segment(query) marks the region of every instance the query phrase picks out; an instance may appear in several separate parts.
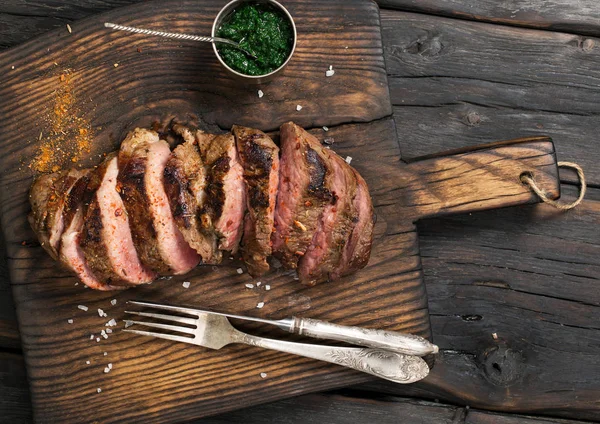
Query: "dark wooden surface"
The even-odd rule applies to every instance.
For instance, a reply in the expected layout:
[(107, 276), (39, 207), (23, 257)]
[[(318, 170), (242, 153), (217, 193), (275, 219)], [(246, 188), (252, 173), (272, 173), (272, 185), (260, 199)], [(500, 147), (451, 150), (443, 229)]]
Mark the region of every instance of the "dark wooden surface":
[[(483, 408), (598, 420), (598, 393), (598, 309), (598, 214), (600, 197), (594, 187), (580, 209), (564, 214), (541, 205), (424, 221), (419, 224), (422, 261), (429, 295), (434, 337), (447, 352), (433, 372), (444, 372), (443, 388), (421, 384), (401, 389), (383, 384), (366, 385), (337, 410), (326, 395), (313, 395), (244, 410), (247, 422), (263, 422), (271, 417), (309, 420), (331, 409), (338, 414), (328, 416), (330, 422), (353, 422), (375, 420), (388, 413), (393, 416), (410, 416), (416, 422), (446, 422), (442, 411), (459, 408), (404, 401), (396, 395), (440, 399), (459, 405), (478, 405), (474, 396), (490, 392)], [(594, 165), (590, 155), (596, 155), (597, 102), (579, 110), (583, 119), (575, 118), (564, 105), (586, 104), (588, 96), (598, 95), (597, 88), (577, 87), (577, 80), (595, 76), (589, 65), (598, 62), (598, 40), (557, 34), (558, 43), (538, 42), (540, 32), (480, 23), (475, 29), (467, 22), (385, 10), (382, 14), (385, 52), (401, 149), (405, 157), (511, 137), (552, 132), (560, 158)], [(122, 3), (106, 1), (80, 8), (63, 1), (60, 8), (0, 4), (0, 22), (10, 22), (18, 14), (19, 30), (0, 24), (1, 41), (9, 46), (75, 18)], [(0, 391), (2, 410), (18, 410), (16, 418), (7, 422), (27, 421), (30, 414), (20, 361), (2, 359), (3, 369)], [(536, 69), (524, 65), (512, 76), (509, 71), (511, 64), (518, 67), (521, 56), (564, 62), (557, 73), (573, 80), (565, 84), (573, 88), (556, 92), (552, 77), (540, 81)], [(0, 342), (18, 359), (18, 341), (8, 296), (0, 296)], [(461, 70), (460, 54), (472, 54), (471, 61), (493, 48), (471, 42), (475, 35), (490, 34), (489, 43), (496, 43), (498, 55), (488, 54), (487, 60), (464, 70), (467, 85), (455, 87), (455, 70)], [(428, 28), (443, 28), (440, 34), (452, 48), (452, 54), (432, 59), (427, 41), (421, 40)], [(473, 409), (449, 419), (459, 422), (528, 422), (524, 417), (491, 415)], [(510, 77), (523, 79), (523, 83), (539, 82), (525, 87), (521, 100), (506, 95), (505, 89)], [(431, 100), (431, 92), (419, 97), (417, 91), (437, 83), (437, 95), (453, 96), (448, 104)], [(595, 12), (580, 2), (567, 6), (582, 22)], [(518, 352), (498, 362), (484, 352), (499, 346)], [(527, 389), (554, 396), (554, 402), (542, 402), (540, 395), (520, 397), (512, 394), (514, 390), (527, 393)], [(571, 175), (563, 174), (563, 195), (571, 199), (575, 194)], [(415, 25), (403, 35), (403, 22), (414, 21), (416, 17), (434, 21), (433, 26)], [(495, 39), (498, 30), (520, 44), (512, 52), (505, 52), (506, 38)], [(389, 70), (400, 53), (405, 61), (413, 55), (409, 66)], [(406, 106), (406, 91), (415, 84), (414, 103)], [(560, 40), (572, 41), (582, 51), (563, 49)], [(221, 422), (236, 422), (236, 416), (225, 414)], [(483, 104), (469, 102), (477, 91)], [(294, 404), (313, 406), (310, 410), (300, 407), (291, 413)], [(497, 69), (499, 81), (487, 79)], [(506, 9), (515, 2), (497, 2)], [(394, 394), (382, 401), (382, 391)], [(584, 165), (588, 176), (596, 169)], [(493, 14), (476, 19), (493, 20)], [(518, 2), (525, 7), (538, 2)], [(407, 90), (394, 91), (394, 84)], [(456, 30), (464, 26), (463, 37)], [(474, 382), (463, 388), (471, 376)], [(2, 286), (7, 294), (6, 276)], [(490, 336), (496, 332), (500, 343)], [(530, 99), (535, 107), (525, 107)], [(530, 422), (556, 422), (539, 419)], [(512, 360), (525, 365), (515, 367)]]

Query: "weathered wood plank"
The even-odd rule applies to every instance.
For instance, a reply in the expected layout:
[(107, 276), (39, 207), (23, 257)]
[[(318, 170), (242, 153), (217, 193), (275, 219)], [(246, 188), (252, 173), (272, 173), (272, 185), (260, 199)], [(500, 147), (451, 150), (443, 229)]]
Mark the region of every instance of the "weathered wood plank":
[[(375, 384), (376, 389), (403, 395), (420, 396), (487, 409), (595, 420), (600, 419), (600, 327), (597, 322), (600, 315), (600, 228), (600, 190), (594, 188), (579, 208), (566, 213), (541, 205), (470, 214), (446, 219), (425, 220), (419, 223), (420, 244), (434, 335), (441, 348), (449, 349), (437, 362), (429, 378), (410, 387)], [(575, 187), (563, 186), (564, 197), (572, 200), (576, 194)]]
[[(516, 137), (546, 135), (552, 136), (556, 146), (558, 159), (578, 162), (584, 169), (590, 183), (600, 185), (600, 170), (596, 165), (600, 159), (600, 152), (595, 145), (600, 127), (600, 40), (544, 31), (524, 29), (393, 11), (382, 11), (382, 26), (392, 102), (403, 157), (407, 159), (445, 149)], [(575, 177), (566, 173), (563, 180), (573, 182)]]
[(453, 0), (449, 1), (435, 0), (376, 0), (383, 7), (446, 16), (456, 18), (527, 27), (540, 28), (549, 30), (569, 32), (579, 34), (600, 35), (600, 9), (596, 0), (582, 0), (575, 2), (567, 0), (482, 0), (474, 2), (467, 0)]
[(5, 353), (0, 351), (0, 422), (5, 423), (30, 423), (32, 420), (32, 414), (29, 390), (27, 382), (24, 362), (22, 356), (14, 353)]

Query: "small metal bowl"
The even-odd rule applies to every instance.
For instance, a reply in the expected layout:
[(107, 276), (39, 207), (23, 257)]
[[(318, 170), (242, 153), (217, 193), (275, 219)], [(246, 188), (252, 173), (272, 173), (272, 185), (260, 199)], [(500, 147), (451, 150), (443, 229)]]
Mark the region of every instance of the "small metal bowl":
[(244, 3), (259, 4), (269, 4), (281, 12), (286, 16), (291, 24), (293, 31), (293, 44), (289, 55), (285, 62), (278, 68), (267, 74), (256, 76), (246, 75), (235, 70), (226, 64), (220, 55), (215, 42), (213, 45), (213, 49), (217, 58), (224, 68), (235, 78), (242, 81), (253, 84), (260, 84), (271, 80), (282, 72), (294, 54), (297, 40), (296, 26), (292, 17), (285, 7), (275, 0), (233, 0), (224, 6), (217, 15), (213, 24), (211, 36), (215, 37), (218, 30), (224, 20), (239, 6)]

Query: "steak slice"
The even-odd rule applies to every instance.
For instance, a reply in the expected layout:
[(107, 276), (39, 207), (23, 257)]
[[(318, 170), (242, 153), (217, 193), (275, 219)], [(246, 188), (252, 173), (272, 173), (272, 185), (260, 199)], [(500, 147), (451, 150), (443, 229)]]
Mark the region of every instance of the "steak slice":
[(338, 199), (330, 190), (331, 169), (328, 167), (329, 155), (316, 138), (292, 122), (288, 122), (281, 126), (280, 133), (281, 158), (280, 167), (279, 187), (274, 220), (275, 229), (272, 237), (273, 245), (273, 254), (288, 268), (297, 268), (299, 258), (303, 256), (311, 244), (315, 231), (319, 228), (321, 216), (327, 204), (334, 205)]
[(307, 285), (313, 285), (330, 279), (330, 275), (341, 261), (346, 244), (349, 239), (355, 224), (353, 220), (356, 214), (356, 209), (353, 203), (357, 188), (357, 181), (351, 167), (340, 157), (331, 150), (326, 150), (329, 157), (327, 163), (328, 173), (331, 177), (328, 181), (330, 190), (337, 200), (336, 203), (330, 203), (326, 204), (322, 215), (310, 246), (299, 262), (298, 269), (298, 275), (301, 282)]
[(119, 171), (118, 176), (118, 188), (128, 216), (135, 247), (143, 264), (158, 274), (183, 274), (194, 268), (199, 263), (200, 258), (194, 249), (190, 247), (175, 224), (163, 183), (163, 175), (166, 164), (171, 154), (168, 144), (159, 138), (156, 132), (137, 128), (128, 134), (122, 143), (118, 156)]
[(354, 197), (353, 204), (357, 214), (355, 218), (356, 223), (342, 253), (342, 258), (339, 264), (329, 277), (333, 280), (352, 273), (366, 266), (370, 256), (373, 238), (374, 220), (374, 215), (372, 203), (367, 184), (357, 171), (352, 169), (358, 184), (355, 199)]
[(63, 210), (65, 207), (65, 201), (74, 185), (86, 172), (75, 169), (71, 169), (41, 176), (35, 181), (30, 190), (29, 196), (32, 210), (28, 217), (28, 219), (42, 246), (54, 259), (58, 258), (61, 237), (65, 228), (65, 224), (63, 216)]
[(196, 130), (196, 137), (202, 158), (207, 169), (206, 196), (200, 210), (200, 219), (204, 228), (208, 229), (213, 228), (218, 237), (218, 248), (233, 253), (237, 252), (243, 229), (243, 220), (246, 207), (243, 170), (239, 160), (233, 134), (213, 135)]
[(255, 277), (265, 274), (269, 269), (267, 259), (272, 253), (271, 235), (273, 234), (275, 206), (279, 180), (279, 150), (270, 137), (258, 130), (234, 125), (232, 131), (236, 140), (237, 149), (244, 172), (244, 178), (248, 211), (245, 216), (243, 237), (241, 242), (243, 259), (247, 265), (249, 274)]
[(174, 219), (185, 240), (202, 258), (203, 263), (214, 264), (221, 262), (221, 253), (217, 248), (217, 236), (211, 225), (202, 225), (199, 214), (200, 206), (205, 202), (206, 172), (199, 150), (197, 141), (190, 129), (181, 125), (174, 125), (173, 130), (183, 138), (184, 142), (174, 149), (164, 169), (164, 185)]
[(80, 240), (80, 245), (88, 265), (99, 280), (110, 285), (125, 282), (132, 284), (148, 283), (155, 278), (156, 274), (144, 267), (139, 259), (133, 243), (128, 216), (125, 211), (123, 203), (116, 189), (119, 170), (117, 157), (113, 154), (108, 157), (92, 174), (88, 186), (88, 192), (94, 194), (86, 212)]

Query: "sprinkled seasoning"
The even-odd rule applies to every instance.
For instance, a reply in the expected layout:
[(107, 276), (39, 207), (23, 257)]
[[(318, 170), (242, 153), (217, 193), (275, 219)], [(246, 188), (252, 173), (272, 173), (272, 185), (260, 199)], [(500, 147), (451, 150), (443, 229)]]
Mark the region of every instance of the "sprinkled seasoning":
[(91, 151), (91, 141), (93, 137), (91, 124), (83, 115), (76, 100), (74, 82), (75, 78), (71, 70), (66, 70), (56, 77), (58, 86), (54, 91), (52, 106), (42, 112), (42, 118), (44, 130), (40, 133), (42, 137), (37, 141), (38, 145), (36, 155), (29, 167), (32, 171), (39, 173), (55, 172), (60, 170), (63, 165), (67, 167), (87, 156)]
[(256, 307), (256, 308), (260, 309), (263, 308), (265, 303), (263, 302), (259, 302)]
[(188, 281), (184, 281), (182, 284), (183, 287), (187, 289), (188, 288), (189, 288), (191, 283)]

